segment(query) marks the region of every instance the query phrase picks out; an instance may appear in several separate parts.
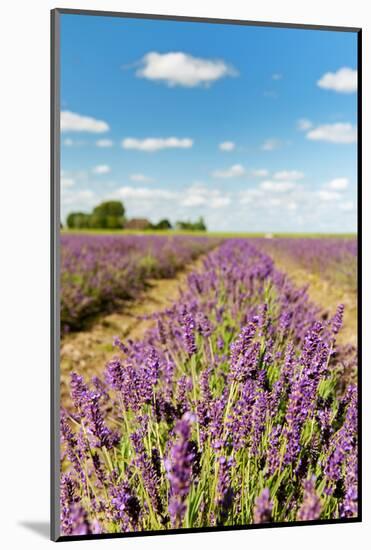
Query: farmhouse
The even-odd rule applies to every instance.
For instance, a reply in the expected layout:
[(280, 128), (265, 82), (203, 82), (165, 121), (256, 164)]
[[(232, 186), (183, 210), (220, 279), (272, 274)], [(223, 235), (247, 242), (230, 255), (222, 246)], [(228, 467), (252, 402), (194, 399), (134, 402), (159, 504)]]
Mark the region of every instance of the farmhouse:
[(127, 221), (124, 226), (124, 229), (141, 230), (145, 230), (151, 228), (151, 224), (149, 220), (145, 218), (134, 218)]

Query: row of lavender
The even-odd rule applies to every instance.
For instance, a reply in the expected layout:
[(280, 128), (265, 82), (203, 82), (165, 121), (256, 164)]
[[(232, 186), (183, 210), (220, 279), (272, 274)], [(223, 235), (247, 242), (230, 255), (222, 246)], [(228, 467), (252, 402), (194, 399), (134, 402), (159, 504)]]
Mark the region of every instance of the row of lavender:
[(336, 238), (332, 237), (324, 238), (281, 238), (270, 239), (254, 239), (255, 244), (265, 250), (270, 254), (279, 254), (282, 259), (288, 258), (294, 261), (295, 265), (299, 265), (328, 279), (332, 282), (347, 287), (356, 292), (357, 288), (357, 251), (358, 247), (356, 238)]
[(94, 379), (88, 383), (76, 372), (71, 377), (71, 394), (75, 409), (73, 415), (62, 410), (61, 429), (63, 458), (61, 480), (61, 528), (64, 535), (78, 534), (158, 530), (171, 528), (246, 525), (251, 523), (301, 521), (355, 516), (357, 512), (357, 392), (354, 372), (344, 380), (344, 362), (336, 345), (336, 336), (341, 328), (343, 309), (341, 304), (330, 321), (320, 322), (316, 307), (309, 301), (305, 290), (294, 288), (286, 276), (276, 270), (271, 259), (246, 240), (226, 240), (219, 248), (209, 253), (201, 270), (188, 276), (188, 284), (179, 301), (166, 311), (156, 314), (156, 325), (142, 341), (115, 342), (117, 353), (107, 365), (104, 379)]
[(120, 301), (136, 297), (144, 288), (148, 279), (173, 277), (176, 271), (215, 245), (216, 240), (199, 237), (189, 237), (97, 235), (65, 235), (61, 235), (61, 322), (63, 330), (80, 329), (89, 317), (108, 308), (115, 308)]

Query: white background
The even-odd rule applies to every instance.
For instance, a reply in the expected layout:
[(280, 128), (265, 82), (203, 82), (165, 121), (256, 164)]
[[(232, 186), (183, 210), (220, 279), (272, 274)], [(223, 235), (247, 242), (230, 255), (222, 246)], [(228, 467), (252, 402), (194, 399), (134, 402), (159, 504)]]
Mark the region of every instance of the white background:
[(3, 548), (39, 548), (52, 545), (48, 538), (49, 498), (49, 78), (49, 9), (63, 7), (270, 21), (363, 27), (364, 62), (363, 67), (364, 89), (363, 117), (364, 137), (363, 151), (364, 259), (364, 339), (363, 382), (364, 404), (364, 524), (274, 529), (253, 531), (78, 542), (70, 543), (70, 547), (124, 546), (131, 549), (166, 549), (175, 544), (180, 550), (189, 548), (236, 546), (265, 548), (306, 549), (335, 547), (339, 550), (353, 547), (366, 548), (367, 535), (371, 541), (370, 518), (370, 389), (370, 346), (366, 331), (370, 332), (371, 322), (369, 310), (370, 292), (370, 168), (368, 160), (370, 153), (371, 54), (370, 21), (365, 0), (305, 0), (262, 0), (250, 1), (226, 0), (217, 4), (210, 0), (151, 0), (99, 0), (61, 1), (60, 6), (49, 0), (8, 0), (2, 3), (0, 18), (1, 61), (0, 66), (0, 137), (1, 141), (0, 182), (0, 279), (0, 404), (1, 408), (0, 453), (0, 507), (1, 544)]

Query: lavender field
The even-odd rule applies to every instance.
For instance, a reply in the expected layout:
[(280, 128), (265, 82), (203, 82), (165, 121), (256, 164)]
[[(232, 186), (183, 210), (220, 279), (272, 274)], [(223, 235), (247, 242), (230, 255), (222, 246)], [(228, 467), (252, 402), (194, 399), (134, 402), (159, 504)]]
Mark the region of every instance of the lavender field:
[(83, 366), (70, 375), (71, 404), (61, 403), (61, 534), (75, 535), (225, 526), (357, 517), (357, 351), (354, 345), (338, 343), (342, 331), (344, 303), (333, 303), (329, 312), (310, 299), (304, 280), (298, 285), (272, 261), (277, 255), (327, 279), (343, 293), (356, 288), (356, 240), (331, 239), (216, 239), (193, 237), (88, 236), (62, 235), (62, 326), (67, 330), (81, 330), (85, 320), (137, 297), (150, 279), (174, 277), (177, 271), (199, 258), (176, 299), (151, 315), (152, 325), (141, 339), (115, 338), (109, 360), (101, 365), (97, 376), (88, 379)]
[(141, 236), (93, 235), (72, 235), (64, 234), (61, 238), (61, 315), (62, 331), (80, 329), (86, 319), (105, 310), (114, 308), (123, 301), (136, 297), (145, 287), (149, 279), (172, 277), (182, 267), (216, 244), (216, 240), (199, 237), (165, 237)]
[(272, 240), (264, 239), (256, 239), (256, 244), (271, 254), (277, 252), (282, 256), (292, 260), (297, 264), (318, 274), (323, 278), (327, 279), (331, 282), (343, 286), (347, 286), (355, 292), (357, 291), (357, 240), (354, 238), (338, 238), (328, 237), (326, 238), (301, 238), (297, 239), (289, 238), (276, 238)]

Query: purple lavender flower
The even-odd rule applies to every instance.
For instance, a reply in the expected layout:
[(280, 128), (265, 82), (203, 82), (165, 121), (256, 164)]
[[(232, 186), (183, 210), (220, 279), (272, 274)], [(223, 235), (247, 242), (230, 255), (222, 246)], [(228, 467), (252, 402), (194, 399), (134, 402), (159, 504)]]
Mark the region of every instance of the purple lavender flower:
[(322, 509), (321, 501), (316, 492), (315, 485), (316, 478), (313, 475), (312, 477), (304, 481), (304, 492), (303, 501), (298, 511), (297, 515), (297, 519), (301, 521), (309, 521), (319, 519)]
[(115, 486), (111, 488), (111, 493), (112, 497), (111, 502), (113, 509), (114, 519), (120, 524), (123, 531), (136, 530), (138, 529), (141, 511), (140, 502), (133, 492), (129, 485), (126, 481), (121, 481)]
[(282, 426), (278, 425), (273, 427), (270, 433), (268, 442), (267, 457), (267, 467), (268, 475), (272, 475), (279, 469), (281, 461), (280, 450), (280, 437), (282, 430)]
[(346, 460), (345, 471), (346, 471), (344, 484), (345, 494), (344, 498), (339, 507), (340, 513), (340, 517), (356, 517), (358, 513), (358, 459), (355, 448), (348, 456)]
[(193, 316), (185, 311), (183, 311), (181, 318), (181, 323), (183, 330), (183, 338), (184, 346), (186, 351), (190, 356), (196, 353), (197, 349), (195, 339), (195, 326), (196, 328), (195, 322)]
[(129, 348), (124, 344), (123, 343), (118, 336), (115, 336), (113, 340), (113, 345), (118, 348), (119, 348), (122, 353), (124, 354), (128, 354), (129, 352)]
[(196, 316), (196, 324), (198, 332), (206, 338), (210, 337), (213, 331), (213, 328), (209, 319), (203, 312), (199, 312)]
[(334, 335), (338, 334), (343, 324), (343, 319), (345, 306), (341, 303), (338, 307), (336, 312), (332, 320), (332, 331)]
[(192, 388), (192, 379), (184, 375), (179, 379), (176, 395), (178, 417), (182, 417), (189, 409), (189, 403), (187, 398), (187, 394)]
[(61, 515), (60, 519), (61, 523), (61, 529), (62, 533), (67, 535), (72, 534), (72, 527), (73, 529), (71, 518), (70, 516), (71, 508), (79, 500), (76, 493), (77, 487), (77, 483), (73, 479), (70, 474), (62, 474), (61, 478), (60, 487), (60, 493)]
[(131, 439), (135, 453), (135, 457), (134, 462), (141, 473), (145, 487), (151, 500), (152, 505), (155, 510), (161, 514), (163, 510), (162, 502), (159, 494), (160, 478), (161, 474), (160, 463), (156, 469), (152, 460), (146, 452), (143, 440), (146, 434), (146, 425), (149, 419), (141, 418), (141, 428), (136, 431), (131, 435)]
[(96, 389), (96, 390), (99, 395), (100, 400), (104, 403), (107, 403), (110, 399), (108, 392), (108, 389), (106, 385), (99, 377), (95, 376), (92, 379), (92, 383)]
[(265, 428), (265, 422), (267, 411), (267, 407), (268, 401), (267, 396), (267, 392), (262, 391), (257, 394), (255, 403), (253, 407), (252, 414), (252, 423), (251, 446), (251, 451), (253, 455), (257, 455), (259, 450), (260, 441)]
[(237, 339), (231, 346), (231, 364), (238, 364), (240, 357), (245, 355), (249, 351), (249, 347), (256, 333), (256, 331), (259, 321), (259, 317), (255, 316), (252, 320), (247, 326), (243, 327)]
[(177, 440), (172, 446), (169, 454), (165, 462), (165, 466), (170, 484), (169, 507), (168, 505), (172, 527), (181, 527), (186, 510), (186, 499), (189, 493), (192, 481), (192, 464), (194, 459), (194, 455), (190, 450), (189, 441), (190, 443), (191, 426), (195, 419), (194, 415), (190, 413), (186, 413), (177, 423), (175, 430), (177, 436)]
[(71, 390), (71, 397), (73, 401), (76, 408), (81, 416), (84, 416), (84, 406), (88, 398), (89, 391), (87, 386), (84, 381), (83, 377), (72, 371), (71, 376), (70, 386)]
[(120, 391), (123, 389), (124, 385), (125, 378), (123, 365), (119, 359), (113, 359), (107, 364), (106, 371), (106, 376), (108, 384), (116, 391)]
[(109, 429), (105, 423), (99, 402), (99, 395), (90, 391), (88, 398), (84, 405), (84, 409), (86, 421), (86, 431), (92, 436), (91, 441), (92, 445), (96, 447), (105, 447), (108, 449), (112, 448), (118, 441), (118, 436)]
[(66, 445), (67, 455), (70, 462), (73, 465), (74, 469), (79, 476), (84, 487), (86, 482), (86, 478), (85, 473), (82, 466), (83, 457), (83, 453), (75, 435), (72, 431), (69, 422), (68, 422), (66, 413), (62, 410), (60, 421), (60, 431), (62, 439)]
[(153, 394), (154, 388), (158, 382), (160, 371), (160, 361), (159, 356), (156, 350), (152, 346), (147, 353), (146, 359), (144, 363), (140, 374), (141, 390), (141, 397), (143, 401), (148, 403), (152, 401)]
[(77, 491), (77, 482), (68, 474), (62, 474), (61, 479), (61, 488), (60, 492), (61, 508), (61, 531), (63, 535), (80, 535), (95, 534), (101, 531), (99, 523), (95, 520), (92, 524), (88, 519), (87, 511), (83, 508), (79, 502), (79, 497)]
[(225, 391), (220, 398), (217, 398), (211, 401), (209, 409), (210, 423), (209, 421), (208, 433), (210, 436), (210, 441), (211, 445), (214, 450), (218, 450), (222, 448), (225, 442), (223, 438), (224, 430), (223, 420), (225, 412), (227, 396)]
[(218, 463), (218, 477), (216, 493), (216, 502), (219, 520), (218, 521), (219, 524), (224, 524), (227, 519), (229, 511), (231, 510), (233, 504), (234, 492), (231, 483), (231, 468), (233, 464), (233, 459), (228, 459), (224, 456), (220, 456)]
[(69, 535), (83, 535), (96, 534), (101, 532), (100, 524), (96, 521), (92, 523), (89, 521), (87, 512), (80, 504), (75, 504), (71, 506), (69, 513), (69, 525), (66, 532), (65, 530), (62, 534)]
[(105, 473), (104, 467), (98, 453), (94, 452), (92, 455), (92, 458), (94, 470), (97, 478), (98, 484), (97, 482), (98, 487), (102, 487), (105, 485), (107, 478), (106, 471)]
[(269, 523), (273, 521), (272, 513), (273, 507), (273, 503), (270, 497), (270, 492), (268, 488), (264, 488), (260, 494), (255, 500), (254, 515), (254, 523)]
[(236, 451), (248, 446), (250, 442), (252, 431), (252, 425), (253, 415), (252, 413), (257, 391), (257, 385), (255, 381), (249, 379), (242, 385), (240, 398), (236, 402), (233, 407), (233, 411), (226, 420), (226, 424), (233, 447)]
[(327, 493), (332, 494), (335, 483), (340, 480), (343, 474), (343, 466), (348, 454), (354, 452), (356, 447), (357, 435), (358, 406), (357, 401), (357, 390), (355, 386), (349, 386), (345, 400), (348, 404), (345, 419), (343, 424), (339, 431), (332, 436), (329, 446), (330, 449), (324, 467), (324, 472), (328, 480)]
[(162, 345), (166, 345), (167, 340), (167, 336), (166, 331), (164, 324), (160, 318), (158, 318), (157, 323), (157, 330), (159, 339)]
[(301, 371), (297, 372), (291, 387), (286, 415), (286, 422), (285, 431), (287, 442), (286, 452), (284, 460), (285, 464), (293, 464), (298, 458), (301, 447), (301, 434), (305, 421), (313, 416), (315, 412), (316, 396), (318, 387), (321, 380), (327, 376), (328, 372), (328, 361), (330, 353), (330, 348), (328, 344), (322, 337), (323, 325), (318, 321), (306, 335), (300, 360), (300, 362), (303, 366)]

